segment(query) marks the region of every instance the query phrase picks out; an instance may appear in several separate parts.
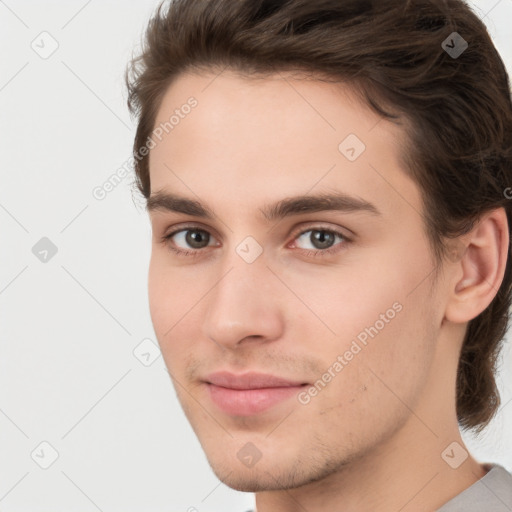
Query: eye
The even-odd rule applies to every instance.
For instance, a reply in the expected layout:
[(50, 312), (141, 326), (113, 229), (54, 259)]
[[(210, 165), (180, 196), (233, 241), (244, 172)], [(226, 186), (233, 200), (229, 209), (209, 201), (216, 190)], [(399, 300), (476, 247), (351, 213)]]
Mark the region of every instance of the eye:
[[(319, 226), (304, 231), (301, 231), (294, 235), (292, 247), (296, 247), (302, 251), (307, 256), (319, 257), (326, 256), (342, 251), (344, 246), (352, 242), (345, 234), (335, 230), (326, 228)], [(173, 252), (181, 256), (195, 257), (205, 253), (203, 249), (213, 246), (220, 246), (216, 240), (207, 230), (194, 226), (180, 228), (161, 238), (162, 242)]]
[[(306, 250), (309, 254), (320, 253), (330, 253), (336, 251), (338, 245), (344, 245), (350, 241), (344, 234), (334, 230), (317, 227), (316, 228), (301, 232), (296, 238), (295, 245), (302, 249)], [(337, 241), (343, 243), (336, 243)]]
[(212, 243), (215, 240), (208, 231), (198, 228), (189, 228), (185, 229), (177, 230), (163, 237), (162, 241), (168, 245), (169, 249), (181, 255), (194, 255), (199, 254), (201, 249), (210, 246), (214, 246), (218, 244)]

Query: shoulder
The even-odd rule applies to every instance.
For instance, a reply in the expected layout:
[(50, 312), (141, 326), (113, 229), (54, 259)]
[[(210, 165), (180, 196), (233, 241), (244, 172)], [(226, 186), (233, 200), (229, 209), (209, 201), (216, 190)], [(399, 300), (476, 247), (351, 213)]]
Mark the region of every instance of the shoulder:
[(479, 512), (482, 510), (489, 512), (510, 512), (512, 509), (512, 474), (501, 465), (489, 463), (485, 465), (490, 468), (486, 475), (472, 485), (464, 491), (441, 507), (437, 512), (456, 512), (460, 511), (469, 512)]

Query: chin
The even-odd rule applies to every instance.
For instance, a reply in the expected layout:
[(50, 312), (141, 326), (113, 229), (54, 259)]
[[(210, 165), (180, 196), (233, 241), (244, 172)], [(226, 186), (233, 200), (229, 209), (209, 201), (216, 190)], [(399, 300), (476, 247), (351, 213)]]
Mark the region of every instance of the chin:
[(226, 463), (226, 459), (213, 461), (208, 458), (210, 466), (217, 478), (229, 487), (237, 491), (254, 493), (257, 492), (289, 489), (303, 485), (306, 481), (301, 481), (304, 476), (296, 473), (296, 468), (292, 467), (287, 470), (283, 468), (278, 469), (274, 463), (269, 467), (262, 462), (251, 468), (245, 467), (236, 459), (232, 464)]
[(250, 474), (252, 470), (247, 470), (240, 472), (234, 469), (230, 472), (218, 471), (212, 468), (218, 479), (231, 488), (238, 491), (254, 493), (258, 492), (282, 489), (283, 487), (276, 484), (273, 480), (271, 475), (259, 472)]

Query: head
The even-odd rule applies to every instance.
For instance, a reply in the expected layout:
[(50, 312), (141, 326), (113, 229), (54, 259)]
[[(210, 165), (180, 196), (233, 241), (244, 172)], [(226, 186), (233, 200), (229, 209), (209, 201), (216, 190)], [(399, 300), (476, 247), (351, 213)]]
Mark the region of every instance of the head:
[[(500, 406), (494, 372), (508, 324), (512, 275), (508, 252), (512, 209), (507, 189), (512, 183), (512, 106), (508, 76), (483, 24), (461, 0), (361, 1), (176, 0), (160, 6), (149, 24), (142, 52), (128, 71), (129, 107), (139, 120), (133, 149), (137, 189), (147, 202), (154, 233), (149, 276), (150, 311), (158, 341), (184, 410), (219, 478), (242, 491), (293, 485), (316, 479), (369, 453), (407, 425), (414, 411), (436, 426), (452, 410), (460, 428), (481, 432)], [(263, 371), (305, 384), (295, 396), (257, 414), (227, 414), (212, 402), (206, 382), (209, 373), (226, 369), (234, 372)], [(461, 43), (450, 38), (456, 31), (469, 45), (457, 58), (446, 49)], [(245, 452), (258, 463), (254, 468), (240, 464)]]

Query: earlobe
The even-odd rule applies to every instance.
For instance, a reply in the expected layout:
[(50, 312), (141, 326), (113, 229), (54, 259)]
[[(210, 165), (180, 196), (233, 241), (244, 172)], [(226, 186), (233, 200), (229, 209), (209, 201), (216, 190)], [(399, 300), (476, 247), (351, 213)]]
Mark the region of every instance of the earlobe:
[(503, 279), (508, 258), (509, 246), (509, 231), (506, 213), (503, 208), (498, 208), (487, 213), (477, 222), (472, 231), (464, 236), (466, 248), (461, 257), (455, 264), (457, 266), (453, 273), (454, 281), (447, 304), (445, 315), (446, 319), (455, 323), (465, 323), (476, 317), (487, 308), (497, 294)]

